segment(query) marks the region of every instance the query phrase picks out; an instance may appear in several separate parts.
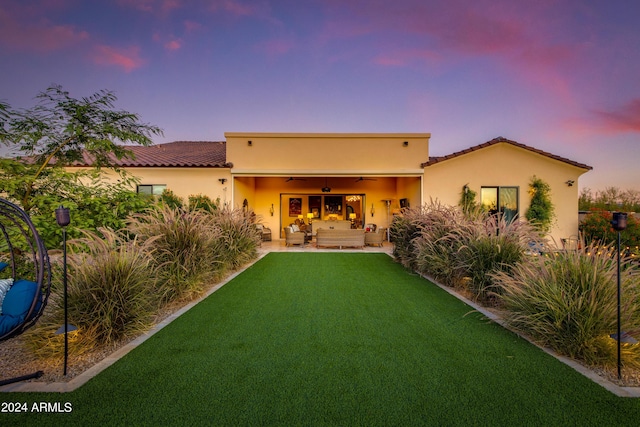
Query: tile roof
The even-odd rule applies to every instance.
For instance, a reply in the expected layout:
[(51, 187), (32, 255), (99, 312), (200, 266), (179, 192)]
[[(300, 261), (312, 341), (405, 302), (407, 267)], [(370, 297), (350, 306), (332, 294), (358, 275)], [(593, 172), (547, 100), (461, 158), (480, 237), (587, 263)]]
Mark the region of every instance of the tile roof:
[(594, 169), (592, 167), (581, 163), (534, 148), (505, 138), (500, 136), (482, 144), (444, 156), (429, 157), (429, 160), (420, 166), (425, 167), (448, 160), (476, 151), (501, 143), (506, 143), (544, 156), (556, 160), (569, 164), (576, 167), (588, 170)]
[[(216, 167), (224, 168), (233, 166), (226, 162), (226, 142), (222, 141), (176, 141), (174, 142), (166, 143), (148, 146), (127, 146), (127, 148), (133, 152), (135, 157), (132, 159), (122, 159), (113, 161), (117, 165), (123, 167)], [(92, 164), (91, 158), (85, 155), (83, 164), (76, 163), (75, 166), (86, 166)]]

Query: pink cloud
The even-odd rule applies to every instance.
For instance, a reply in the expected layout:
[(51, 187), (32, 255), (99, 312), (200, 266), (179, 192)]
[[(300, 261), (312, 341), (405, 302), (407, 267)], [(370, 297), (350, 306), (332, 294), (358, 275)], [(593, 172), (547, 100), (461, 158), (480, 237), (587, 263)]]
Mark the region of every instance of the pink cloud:
[(412, 49), (408, 50), (396, 50), (379, 54), (373, 59), (373, 63), (384, 66), (397, 67), (406, 66), (414, 62), (419, 61), (427, 63), (431, 63), (439, 61), (442, 57), (437, 53), (428, 49)]
[(141, 67), (146, 62), (140, 58), (140, 48), (136, 46), (133, 46), (126, 49), (119, 49), (111, 46), (101, 45), (96, 47), (93, 56), (93, 62), (99, 65), (116, 66), (121, 68), (127, 73)]
[(295, 47), (295, 43), (293, 41), (284, 39), (273, 39), (261, 43), (258, 47), (260, 50), (265, 52), (269, 55), (274, 56), (283, 55), (289, 52)]
[(85, 40), (89, 39), (89, 33), (69, 25), (56, 25), (44, 18), (30, 18), (18, 12), (12, 12), (0, 9), (0, 43), (12, 49), (27, 50), (41, 52), (49, 52), (58, 50), (75, 45)]
[(640, 98), (636, 98), (617, 109), (610, 111), (595, 111), (593, 112), (598, 119), (601, 127), (605, 131), (614, 133), (635, 132), (640, 132)]
[(253, 15), (257, 13), (258, 9), (255, 5), (250, 5), (244, 4), (235, 0), (213, 0), (210, 7), (214, 11), (224, 11), (232, 14), (238, 16), (248, 16)]
[(117, 3), (122, 6), (135, 9), (146, 12), (150, 12), (154, 10), (154, 6), (157, 0), (117, 0)]
[(182, 41), (178, 39), (174, 39), (169, 41), (164, 44), (165, 49), (172, 51), (180, 49), (182, 46)]
[(183, 24), (184, 24), (184, 28), (187, 33), (190, 33), (198, 30), (202, 28), (202, 24), (199, 23), (194, 21), (186, 20), (185, 20)]
[(181, 8), (183, 5), (181, 0), (118, 0), (118, 4), (123, 7), (134, 9), (144, 12), (160, 12), (165, 14), (170, 12), (175, 9)]

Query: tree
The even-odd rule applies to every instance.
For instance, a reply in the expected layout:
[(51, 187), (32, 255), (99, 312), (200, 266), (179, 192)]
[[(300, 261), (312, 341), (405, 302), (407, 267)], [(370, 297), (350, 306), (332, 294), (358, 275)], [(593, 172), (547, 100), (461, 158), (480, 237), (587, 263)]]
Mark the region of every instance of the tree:
[(531, 197), (530, 205), (526, 213), (526, 219), (534, 225), (540, 232), (547, 232), (550, 230), (554, 217), (554, 207), (551, 201), (549, 184), (534, 175), (531, 180), (529, 186), (529, 193)]
[[(115, 161), (125, 158), (133, 158), (133, 153), (124, 144), (152, 145), (152, 135), (162, 135), (161, 128), (141, 122), (137, 114), (114, 109), (116, 97), (112, 92), (104, 90), (80, 99), (73, 98), (61, 86), (55, 85), (37, 95), (38, 103), (34, 108), (23, 110), (13, 110), (6, 104), (0, 103), (0, 141), (11, 148), (14, 153), (19, 153), (19, 157), (14, 162), (4, 161), (2, 165), (3, 180), (0, 189), (21, 204), (24, 210), (29, 211), (33, 205), (33, 198), (40, 189), (39, 181), (47, 176), (47, 170), (52, 167), (61, 168), (83, 160), (89, 160), (98, 171), (104, 167), (120, 171)], [(10, 182), (6, 181), (8, 177), (14, 177)], [(90, 159), (83, 159), (86, 153)], [(14, 163), (21, 163), (22, 168)]]

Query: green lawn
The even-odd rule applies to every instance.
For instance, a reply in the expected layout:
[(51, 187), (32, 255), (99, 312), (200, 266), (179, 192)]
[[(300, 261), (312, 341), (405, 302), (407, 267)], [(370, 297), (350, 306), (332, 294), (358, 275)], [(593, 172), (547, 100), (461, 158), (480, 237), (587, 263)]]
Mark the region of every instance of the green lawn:
[(0, 414), (1, 425), (25, 424), (42, 425), (301, 425), (360, 426), (393, 425), (541, 425), (636, 425), (640, 419), (640, 399), (619, 398), (517, 336), (492, 323), (433, 284), (404, 270), (384, 253), (271, 253), (82, 387), (69, 394), (21, 393), (1, 394), (2, 402), (70, 402), (72, 413), (44, 414)]

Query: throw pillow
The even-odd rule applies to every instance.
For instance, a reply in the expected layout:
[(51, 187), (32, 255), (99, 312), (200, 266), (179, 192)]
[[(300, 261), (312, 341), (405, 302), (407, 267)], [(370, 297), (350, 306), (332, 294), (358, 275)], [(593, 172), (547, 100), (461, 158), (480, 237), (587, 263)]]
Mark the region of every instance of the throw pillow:
[(5, 298), (5, 296), (7, 292), (11, 287), (13, 283), (13, 278), (8, 278), (10, 279), (0, 279), (0, 314), (2, 314), (2, 304)]
[(2, 306), (2, 314), (18, 317), (22, 321), (24, 320), (34, 300), (35, 294), (38, 289), (38, 284), (27, 280), (17, 280), (6, 294)]
[(4, 315), (0, 316), (0, 336), (4, 335), (5, 334), (10, 331), (20, 323), (20, 320), (16, 317), (7, 315)]

